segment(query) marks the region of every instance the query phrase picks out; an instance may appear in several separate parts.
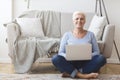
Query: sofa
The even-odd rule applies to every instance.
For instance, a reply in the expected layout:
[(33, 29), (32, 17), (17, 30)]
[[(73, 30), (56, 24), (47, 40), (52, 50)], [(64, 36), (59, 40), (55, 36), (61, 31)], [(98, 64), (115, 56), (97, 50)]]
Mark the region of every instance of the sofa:
[[(60, 40), (64, 33), (73, 29), (72, 16), (72, 11), (71, 13), (65, 12), (47, 11), (32, 10), (30, 11), (26, 11), (24, 12), (16, 18), (10, 23), (9, 23), (6, 25), (7, 29), (7, 39), (9, 50), (9, 55), (11, 58), (15, 68), (16, 73), (25, 73), (29, 71), (33, 63), (37, 61), (40, 62), (51, 62), (51, 57), (58, 52), (59, 48)], [(111, 56), (113, 44), (115, 30), (115, 26), (111, 24), (105, 24), (103, 29), (102, 32), (101, 36), (99, 40), (97, 40), (101, 54), (108, 58)], [(95, 14), (96, 13), (85, 12), (86, 18), (86, 20), (85, 29), (89, 29), (90, 24), (92, 19)], [(32, 26), (34, 25), (34, 28), (29, 26), (33, 25)], [(38, 23), (39, 21), (40, 23), (40, 24)], [(23, 23), (24, 21), (24, 25)], [(38, 26), (39, 24), (39, 28)], [(27, 24), (28, 23), (30, 24)], [(24, 27), (21, 27), (22, 26)], [(33, 32), (35, 33), (32, 33)]]

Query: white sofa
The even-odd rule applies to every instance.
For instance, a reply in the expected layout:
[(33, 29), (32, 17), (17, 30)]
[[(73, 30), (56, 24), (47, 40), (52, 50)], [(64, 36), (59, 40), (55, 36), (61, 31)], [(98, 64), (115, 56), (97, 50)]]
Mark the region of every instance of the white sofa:
[[(20, 15), (19, 18), (40, 18), (40, 22), (41, 21), (44, 34), (46, 36), (49, 38), (51, 38), (60, 39), (62, 36), (66, 31), (70, 31), (73, 27), (72, 18), (72, 13), (59, 12), (49, 11), (41, 11), (33, 10), (31, 11), (27, 11)], [(111, 24), (107, 25), (106, 25), (102, 34), (101, 40), (98, 41), (99, 49), (100, 47), (100, 52), (107, 58), (109, 58), (111, 56), (113, 43), (114, 38), (115, 26)], [(14, 21), (8, 24), (7, 25), (7, 33), (8, 37), (7, 37), (9, 49), (9, 52), (10, 56), (14, 56), (15, 59), (17, 52), (13, 49), (17, 49), (15, 47), (16, 42), (21, 40), (24, 39), (28, 39), (28, 36), (27, 38), (23, 37), (25, 38), (20, 38), (21, 32), (20, 26), (17, 24), (18, 23)], [(33, 58), (33, 62), (37, 60), (41, 62), (49, 62), (51, 61), (49, 56), (46, 57), (46, 56), (42, 58), (39, 58), (39, 54), (36, 52), (39, 52), (35, 50), (35, 53), (33, 57), (31, 58)], [(85, 28), (88, 29), (90, 22), (94, 14), (95, 13), (86, 13), (86, 21)], [(24, 73), (28, 71), (29, 70), (31, 66), (30, 65), (28, 70), (27, 68), (27, 70), (22, 72), (23, 71), (15, 71), (19, 73)], [(53, 52), (57, 53), (58, 49), (58, 45), (57, 48), (51, 49), (54, 50)], [(48, 27), (45, 26), (49, 26), (51, 28), (49, 30)], [(46, 55), (51, 55), (51, 53), (50, 53)], [(51, 22), (52, 24), (54, 26), (51, 26)], [(48, 22), (49, 20), (49, 25), (48, 24), (47, 20)], [(56, 17), (52, 16), (55, 15)], [(32, 64), (33, 63), (29, 64), (32, 65)], [(52, 31), (47, 31), (50, 30)], [(18, 55), (17, 57), (19, 57)], [(25, 58), (27, 58), (26, 56)], [(53, 20), (50, 20), (51, 19)], [(29, 28), (28, 29), (29, 31)], [(59, 40), (58, 41), (59, 43)]]

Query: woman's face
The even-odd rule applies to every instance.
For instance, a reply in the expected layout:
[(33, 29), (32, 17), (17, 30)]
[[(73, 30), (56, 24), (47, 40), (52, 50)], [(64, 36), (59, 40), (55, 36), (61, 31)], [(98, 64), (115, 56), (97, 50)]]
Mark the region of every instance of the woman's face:
[(85, 15), (80, 13), (78, 13), (74, 15), (73, 18), (73, 23), (75, 27), (76, 28), (83, 29), (83, 27), (85, 23)]

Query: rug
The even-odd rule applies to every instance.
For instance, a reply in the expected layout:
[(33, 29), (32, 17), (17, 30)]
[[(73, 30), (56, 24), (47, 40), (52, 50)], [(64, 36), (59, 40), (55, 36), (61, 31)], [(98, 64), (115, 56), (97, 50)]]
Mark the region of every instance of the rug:
[[(61, 74), (0, 74), (0, 80), (80, 80), (82, 79), (78, 79), (74, 78), (76, 79), (68, 78), (63, 78), (62, 79)], [(86, 80), (120, 80), (120, 75), (113, 75), (101, 74), (103, 75), (99, 75), (97, 79), (83, 79)]]

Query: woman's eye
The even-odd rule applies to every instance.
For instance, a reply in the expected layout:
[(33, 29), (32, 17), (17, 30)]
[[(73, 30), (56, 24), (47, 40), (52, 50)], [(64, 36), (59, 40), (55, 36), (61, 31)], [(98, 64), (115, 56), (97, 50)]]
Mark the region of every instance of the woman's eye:
[(81, 20), (84, 20), (84, 18), (81, 18)]
[(74, 20), (84, 20), (84, 18), (77, 18)]
[(76, 18), (77, 21), (79, 18)]

